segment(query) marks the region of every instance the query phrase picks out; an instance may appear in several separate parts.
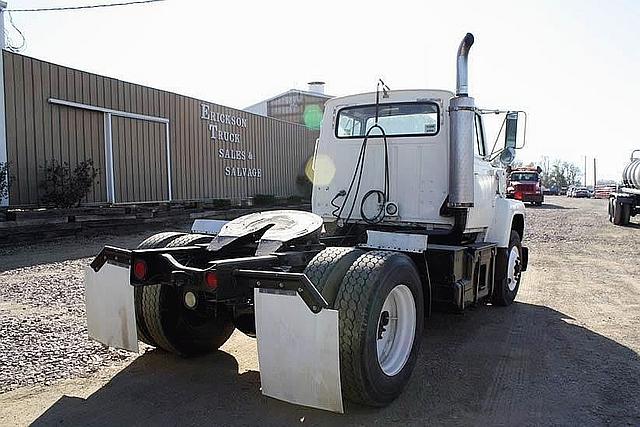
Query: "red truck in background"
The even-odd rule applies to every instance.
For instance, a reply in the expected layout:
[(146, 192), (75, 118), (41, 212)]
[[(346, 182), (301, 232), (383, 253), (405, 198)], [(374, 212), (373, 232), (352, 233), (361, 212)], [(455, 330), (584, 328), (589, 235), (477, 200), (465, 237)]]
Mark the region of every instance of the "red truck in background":
[(543, 189), (540, 180), (540, 174), (543, 170), (539, 167), (529, 167), (507, 168), (507, 197), (525, 202), (529, 202), (536, 205), (542, 205), (544, 200)]

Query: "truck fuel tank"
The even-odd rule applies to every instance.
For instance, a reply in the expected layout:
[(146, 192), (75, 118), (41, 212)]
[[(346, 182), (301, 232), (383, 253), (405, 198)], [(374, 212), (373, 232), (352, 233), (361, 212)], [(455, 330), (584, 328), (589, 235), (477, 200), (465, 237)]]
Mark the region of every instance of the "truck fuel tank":
[(634, 154), (640, 152), (640, 150), (634, 150), (631, 157), (630, 163), (626, 165), (623, 171), (623, 182), (625, 186), (631, 187), (640, 190), (640, 157), (634, 157)]

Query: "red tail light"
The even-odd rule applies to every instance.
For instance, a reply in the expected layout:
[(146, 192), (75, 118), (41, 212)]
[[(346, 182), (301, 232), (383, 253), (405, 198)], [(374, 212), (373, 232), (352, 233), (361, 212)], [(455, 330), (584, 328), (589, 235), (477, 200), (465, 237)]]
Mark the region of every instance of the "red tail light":
[(143, 260), (136, 260), (133, 267), (133, 271), (135, 278), (141, 281), (145, 279), (147, 275), (148, 270), (146, 262)]
[(514, 194), (514, 198), (518, 200), (522, 200), (523, 198), (523, 192), (521, 191), (515, 191)]
[(206, 274), (205, 272), (204, 280), (205, 284), (209, 289), (213, 290), (217, 289), (218, 285), (218, 278), (216, 273), (214, 272), (207, 272)]

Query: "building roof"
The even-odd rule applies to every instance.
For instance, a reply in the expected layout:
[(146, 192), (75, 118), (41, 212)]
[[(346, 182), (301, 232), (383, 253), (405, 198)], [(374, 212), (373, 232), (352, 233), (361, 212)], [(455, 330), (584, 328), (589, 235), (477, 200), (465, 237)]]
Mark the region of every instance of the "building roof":
[(322, 93), (308, 91), (297, 89), (291, 89), (274, 96), (251, 105), (244, 108), (244, 110), (248, 110), (258, 106), (264, 103), (268, 102), (286, 95), (295, 94), (305, 95), (328, 99), (333, 98), (333, 96)]

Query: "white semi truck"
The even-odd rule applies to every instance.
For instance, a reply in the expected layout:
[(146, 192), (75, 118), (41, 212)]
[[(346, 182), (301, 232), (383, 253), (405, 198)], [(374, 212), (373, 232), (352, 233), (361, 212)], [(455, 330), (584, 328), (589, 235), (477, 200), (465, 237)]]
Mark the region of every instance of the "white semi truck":
[(380, 83), (376, 92), (331, 99), (327, 102), (314, 160), (312, 212), (278, 210), (250, 214), (224, 224), (213, 221), (198, 221), (192, 233), (166, 232), (149, 237), (133, 250), (105, 246), (86, 271), (86, 298), (89, 336), (107, 345), (138, 351), (138, 341), (184, 356), (216, 351), (236, 329), (256, 338), (263, 394), (283, 400), (342, 413), (344, 398), (366, 405), (383, 406), (397, 398), (408, 382), (418, 356), (425, 319), (434, 307), (448, 306), (460, 311), (480, 303), (506, 306), (514, 302), (529, 256), (522, 243), (525, 227), (524, 203), (506, 197), (505, 167), (514, 160), (519, 112), (491, 110), (491, 114), (504, 113), (504, 146), (490, 148), (483, 128), (483, 110), (477, 108), (467, 89), (467, 57), (474, 40), (468, 33), (458, 49), (456, 93), (440, 90), (392, 90)]

